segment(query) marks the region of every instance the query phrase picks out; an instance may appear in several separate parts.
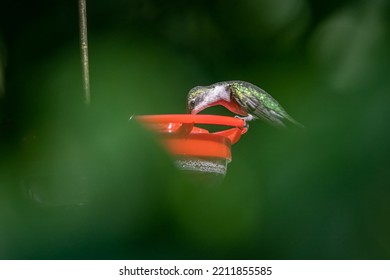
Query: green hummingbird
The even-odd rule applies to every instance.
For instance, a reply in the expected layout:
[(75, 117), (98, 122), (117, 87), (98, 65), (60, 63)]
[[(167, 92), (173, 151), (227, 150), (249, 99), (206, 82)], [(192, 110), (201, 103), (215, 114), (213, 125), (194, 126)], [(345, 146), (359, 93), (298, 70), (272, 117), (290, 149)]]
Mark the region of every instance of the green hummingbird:
[(238, 115), (237, 117), (243, 119), (246, 123), (254, 119), (263, 119), (273, 124), (280, 126), (286, 126), (282, 121), (287, 120), (299, 126), (303, 126), (301, 124), (294, 120), (272, 96), (262, 89), (248, 82), (242, 81), (225, 81), (206, 86), (198, 86), (191, 89), (188, 94), (187, 103), (188, 113), (196, 114), (205, 109), (212, 106), (221, 105)]

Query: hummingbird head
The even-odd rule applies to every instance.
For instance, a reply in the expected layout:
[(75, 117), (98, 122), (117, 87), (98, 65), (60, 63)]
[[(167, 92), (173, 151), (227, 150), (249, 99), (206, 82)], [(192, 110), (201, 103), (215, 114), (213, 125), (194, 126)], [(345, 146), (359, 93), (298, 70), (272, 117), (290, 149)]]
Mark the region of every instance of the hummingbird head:
[(201, 104), (203, 104), (203, 100), (205, 99), (205, 96), (209, 90), (208, 87), (202, 86), (198, 86), (191, 89), (188, 94), (187, 101), (187, 109), (188, 113), (190, 113), (195, 114), (205, 108), (201, 108)]
[(218, 104), (219, 101), (223, 100), (230, 101), (230, 89), (229, 85), (221, 83), (217, 83), (209, 86), (198, 86), (191, 89), (188, 94), (187, 101), (187, 109), (188, 113), (195, 114), (207, 108)]

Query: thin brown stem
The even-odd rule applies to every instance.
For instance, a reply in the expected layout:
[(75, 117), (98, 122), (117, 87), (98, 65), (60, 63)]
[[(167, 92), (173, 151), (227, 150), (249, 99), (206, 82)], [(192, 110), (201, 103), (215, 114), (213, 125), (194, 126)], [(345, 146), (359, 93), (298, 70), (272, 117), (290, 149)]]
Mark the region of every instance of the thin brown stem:
[(80, 45), (81, 51), (82, 73), (83, 82), (84, 96), (85, 104), (89, 105), (91, 101), (90, 92), (89, 70), (88, 51), (87, 25), (86, 6), (86, 0), (79, 0), (79, 10), (80, 32)]

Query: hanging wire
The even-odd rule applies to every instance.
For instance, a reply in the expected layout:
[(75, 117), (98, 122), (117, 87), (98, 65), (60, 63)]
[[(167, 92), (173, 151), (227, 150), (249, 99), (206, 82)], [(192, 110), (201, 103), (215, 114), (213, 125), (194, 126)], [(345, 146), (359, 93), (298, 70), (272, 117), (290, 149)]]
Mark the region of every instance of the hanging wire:
[(80, 32), (80, 45), (81, 51), (82, 73), (83, 82), (84, 96), (84, 100), (87, 105), (89, 105), (91, 101), (90, 92), (89, 70), (88, 51), (87, 27), (86, 4), (86, 0), (79, 0), (79, 10)]

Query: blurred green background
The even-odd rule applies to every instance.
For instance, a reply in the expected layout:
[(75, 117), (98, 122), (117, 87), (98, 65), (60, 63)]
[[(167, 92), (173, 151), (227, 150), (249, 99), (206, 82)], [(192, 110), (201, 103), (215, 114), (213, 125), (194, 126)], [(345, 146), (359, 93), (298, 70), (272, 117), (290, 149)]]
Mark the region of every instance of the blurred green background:
[[(390, 259), (390, 75), (390, 4), (388, 0), (356, 1), (273, 0), (181, 1), (138, 0), (88, 1), (90, 64), (92, 105), (86, 109), (83, 100), (79, 45), (77, 1), (4, 1), (0, 5), (0, 259)], [(233, 158), (223, 183), (218, 186), (193, 182), (193, 178), (182, 174), (174, 168), (171, 158), (158, 143), (153, 135), (128, 119), (133, 114), (185, 113), (187, 91), (194, 86), (235, 79), (249, 81), (263, 88), (273, 95), (294, 118), (305, 125), (305, 129), (280, 130), (260, 121), (251, 124), (250, 131), (232, 148)], [(228, 115), (226, 110), (210, 111)]]

